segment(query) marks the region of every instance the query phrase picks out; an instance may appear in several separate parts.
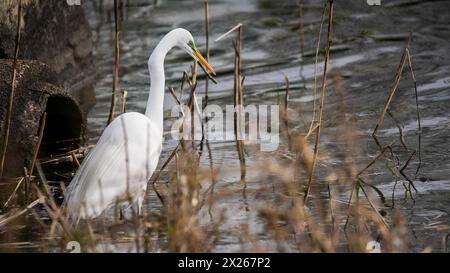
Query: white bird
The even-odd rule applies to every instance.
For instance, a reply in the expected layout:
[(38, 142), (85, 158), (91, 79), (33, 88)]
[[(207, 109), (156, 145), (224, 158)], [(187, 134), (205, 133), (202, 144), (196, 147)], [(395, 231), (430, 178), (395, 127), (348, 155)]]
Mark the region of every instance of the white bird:
[(72, 223), (82, 218), (94, 218), (98, 216), (104, 211), (118, 202), (131, 201), (131, 204), (136, 204), (140, 212), (149, 179), (157, 166), (162, 147), (163, 133), (163, 110), (165, 85), (164, 60), (168, 52), (174, 47), (178, 47), (184, 50), (201, 65), (206, 72), (215, 75), (214, 70), (202, 56), (196, 48), (193, 37), (190, 32), (184, 29), (179, 28), (171, 31), (163, 37), (152, 53), (148, 61), (151, 85), (145, 115), (135, 112), (125, 113), (119, 116), (106, 127), (95, 147), (87, 156), (82, 163), (67, 189), (63, 207)]

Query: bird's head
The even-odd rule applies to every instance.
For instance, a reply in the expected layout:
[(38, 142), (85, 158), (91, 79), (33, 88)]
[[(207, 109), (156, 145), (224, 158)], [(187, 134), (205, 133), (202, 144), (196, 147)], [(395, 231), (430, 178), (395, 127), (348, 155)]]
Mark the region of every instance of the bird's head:
[(177, 43), (179, 47), (185, 51), (195, 60), (201, 65), (206, 72), (215, 76), (216, 74), (214, 70), (210, 64), (208, 62), (201, 54), (197, 48), (195, 44), (194, 38), (190, 32), (184, 29), (176, 29), (178, 35), (178, 39)]

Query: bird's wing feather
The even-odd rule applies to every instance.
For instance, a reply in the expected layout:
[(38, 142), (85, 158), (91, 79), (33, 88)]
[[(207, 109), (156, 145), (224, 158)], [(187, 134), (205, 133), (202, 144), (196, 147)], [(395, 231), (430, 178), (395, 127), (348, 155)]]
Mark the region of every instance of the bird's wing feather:
[[(142, 138), (143, 134), (147, 137), (150, 135), (144, 133), (141, 127), (148, 126), (148, 121), (138, 122), (140, 120), (135, 117), (132, 122), (128, 122), (126, 132), (127, 138), (125, 138), (124, 130), (119, 117), (106, 128), (92, 152), (85, 158), (67, 190), (65, 206), (67, 207), (67, 212), (70, 218), (77, 218), (82, 205), (89, 206), (94, 206), (94, 201), (103, 209), (113, 201), (108, 194), (108, 189), (112, 189), (117, 192), (124, 191), (128, 186), (134, 189), (140, 186), (133, 183), (139, 182), (142, 183), (141, 178), (134, 168), (126, 168), (126, 152), (129, 158), (136, 161), (128, 163), (142, 163), (143, 153), (142, 141), (136, 141), (139, 145), (135, 144), (134, 138)], [(92, 196), (98, 195), (99, 188), (106, 197), (100, 206), (98, 198), (93, 198)], [(146, 167), (135, 164), (133, 166), (139, 168)], [(150, 148), (157, 148), (152, 146), (149, 142)], [(127, 122), (127, 116), (123, 117)], [(151, 150), (149, 154), (154, 154)], [(139, 157), (141, 160), (135, 160)]]
[(85, 198), (90, 188), (93, 188), (94, 183), (100, 183), (105, 174), (122, 162), (123, 156), (122, 156), (125, 152), (125, 143), (123, 140), (119, 142), (112, 142), (103, 135), (94, 149), (83, 161), (75, 177), (74, 177), (67, 190), (67, 212), (73, 216), (78, 213), (83, 202), (86, 202)]

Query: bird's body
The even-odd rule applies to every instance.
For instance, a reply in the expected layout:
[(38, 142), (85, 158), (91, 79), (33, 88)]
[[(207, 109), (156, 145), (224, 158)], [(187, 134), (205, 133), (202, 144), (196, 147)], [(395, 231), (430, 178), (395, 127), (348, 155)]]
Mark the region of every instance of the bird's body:
[(139, 212), (146, 190), (148, 181), (156, 168), (161, 151), (163, 135), (163, 112), (165, 83), (164, 66), (164, 59), (169, 50), (176, 46), (182, 48), (202, 65), (206, 66), (206, 70), (215, 74), (212, 68), (196, 49), (192, 35), (186, 29), (175, 29), (164, 36), (152, 53), (148, 61), (151, 85), (145, 114), (131, 112), (120, 115), (107, 126), (95, 147), (83, 161), (66, 191), (64, 205), (69, 219), (74, 222), (81, 218), (93, 218), (98, 216), (109, 207), (119, 202), (137, 203)]
[(72, 219), (76, 218), (76, 213), (82, 218), (92, 218), (97, 216), (109, 206), (119, 202), (128, 202), (130, 197), (132, 203), (138, 202), (139, 210), (146, 191), (147, 183), (156, 168), (160, 154), (162, 141), (158, 141), (162, 136), (162, 132), (144, 115), (135, 112), (131, 112), (120, 115), (106, 128), (92, 152), (84, 160), (68, 188), (66, 198), (67, 209)]

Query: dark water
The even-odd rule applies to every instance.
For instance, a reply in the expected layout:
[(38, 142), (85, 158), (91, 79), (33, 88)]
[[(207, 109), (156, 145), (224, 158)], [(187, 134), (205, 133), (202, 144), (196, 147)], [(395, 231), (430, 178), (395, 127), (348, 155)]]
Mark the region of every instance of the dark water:
[[(450, 1), (383, 1), (380, 7), (368, 6), (364, 0), (336, 1), (333, 46), (331, 51), (329, 85), (326, 96), (325, 121), (321, 142), (322, 155), (318, 167), (320, 177), (327, 178), (343, 164), (338, 156), (347, 147), (335, 139), (342, 119), (347, 117), (354, 122), (357, 131), (360, 154), (354, 156), (352, 163), (362, 167), (378, 152), (371, 135), (387, 97), (408, 38), (412, 31), (411, 56), (418, 89), (422, 124), (422, 168), (415, 182), (418, 192), (414, 201), (403, 197), (404, 189), (398, 186), (394, 196), (396, 205), (407, 220), (413, 235), (413, 249), (418, 252), (429, 246), (435, 251), (442, 251), (441, 240), (450, 230), (450, 103)], [(323, 5), (321, 1), (303, 1), (303, 39), (300, 38), (300, 11), (296, 1), (274, 1), (252, 0), (244, 1), (222, 0), (210, 2), (210, 33), (211, 63), (218, 74), (218, 85), (209, 85), (211, 103), (221, 105), (232, 104), (234, 51), (229, 38), (216, 43), (215, 39), (238, 23), (243, 23), (243, 73), (246, 77), (244, 89), (246, 104), (273, 104), (284, 99), (284, 77), (289, 77), (291, 88), (289, 106), (294, 112), (293, 130), (306, 133), (311, 120), (314, 101), (314, 59), (317, 37)], [(127, 107), (129, 111), (144, 112), (149, 88), (147, 60), (153, 48), (164, 34), (176, 27), (182, 27), (191, 31), (199, 48), (204, 51), (205, 46), (203, 1), (140, 1), (130, 1), (124, 13), (121, 60), (120, 89), (128, 91)], [(88, 138), (93, 144), (105, 125), (109, 109), (114, 59), (113, 42), (114, 32), (111, 5), (105, 5), (103, 15), (99, 13), (88, 3), (86, 10), (93, 29), (96, 42), (95, 58), (98, 74), (96, 87), (97, 101), (88, 118)], [(240, 193), (220, 202), (216, 209), (226, 208), (227, 220), (222, 227), (224, 231), (216, 251), (236, 251), (243, 248), (232, 231), (247, 222), (256, 233), (261, 233), (262, 227), (256, 211), (269, 200), (257, 199), (258, 182), (250, 171), (247, 185), (250, 190), (245, 203)], [(391, 111), (402, 126), (407, 146), (414, 150), (417, 145), (417, 127), (414, 91), (410, 76), (406, 69), (392, 104)], [(215, 142), (211, 145), (215, 167), (226, 169), (218, 184), (219, 188), (240, 189), (238, 156), (233, 143)], [(168, 55), (165, 67), (168, 86), (178, 86), (183, 71), (188, 70), (190, 63), (184, 52), (175, 50)], [(380, 165), (366, 173), (365, 179), (378, 185), (386, 196), (391, 197), (395, 179)], [(388, 116), (379, 133), (384, 144), (398, 139), (398, 129)], [(279, 149), (268, 155), (283, 157), (295, 156), (287, 151), (287, 140), (282, 136)], [(161, 163), (166, 159), (178, 142), (166, 136)], [(248, 166), (258, 161), (259, 153), (249, 146), (246, 153)], [(149, 211), (162, 207), (150, 191), (146, 206)], [(335, 73), (340, 74), (342, 86), (340, 96), (335, 89)], [(408, 156), (397, 143), (394, 147), (403, 163)], [(417, 163), (415, 159), (406, 170), (413, 177)], [(175, 103), (167, 93), (165, 107), (169, 110)], [(205, 82), (201, 80), (197, 89), (198, 95), (202, 97)], [(321, 76), (323, 59), (321, 53), (317, 73)], [(348, 116), (341, 113), (343, 104), (350, 110)], [(201, 165), (206, 168), (209, 164), (206, 157)], [(165, 127), (169, 131), (171, 125), (166, 118)]]

